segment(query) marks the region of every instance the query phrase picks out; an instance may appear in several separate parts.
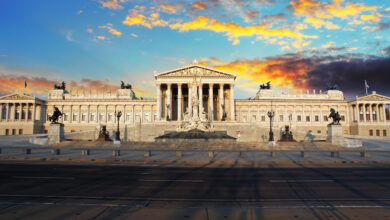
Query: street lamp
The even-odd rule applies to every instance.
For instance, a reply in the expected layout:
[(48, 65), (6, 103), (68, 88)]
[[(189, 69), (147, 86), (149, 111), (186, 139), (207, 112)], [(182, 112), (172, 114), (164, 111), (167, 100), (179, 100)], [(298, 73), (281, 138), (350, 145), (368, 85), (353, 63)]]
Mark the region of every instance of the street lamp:
[(117, 117), (117, 127), (116, 138), (115, 136), (116, 141), (120, 141), (120, 137), (119, 124), (120, 118), (122, 114), (120, 110), (117, 114), (115, 111), (114, 115), (115, 113), (115, 117)]
[(272, 129), (272, 120), (275, 114), (272, 110), (270, 112), (269, 110), (267, 114), (270, 119), (270, 128), (269, 135), (269, 139), (270, 143), (272, 141), (274, 141), (274, 135)]

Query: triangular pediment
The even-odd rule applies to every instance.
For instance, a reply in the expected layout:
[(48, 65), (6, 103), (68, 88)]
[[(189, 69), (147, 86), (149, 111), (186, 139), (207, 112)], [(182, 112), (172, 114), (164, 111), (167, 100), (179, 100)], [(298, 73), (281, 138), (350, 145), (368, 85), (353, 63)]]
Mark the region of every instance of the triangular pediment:
[(390, 101), (390, 97), (385, 96), (377, 94), (373, 94), (365, 96), (361, 97), (359, 97), (358, 96), (357, 101)]
[(237, 75), (233, 74), (206, 67), (198, 65), (190, 65), (192, 66), (188, 66), (181, 68), (177, 69), (156, 74), (155, 77), (172, 77), (189, 76), (193, 76), (195, 75), (200, 77), (204, 76), (205, 77), (224, 77), (235, 78), (236, 76)]
[(16, 93), (17, 94), (12, 94), (0, 97), (1, 100), (36, 100), (37, 98), (24, 94), (20, 94)]

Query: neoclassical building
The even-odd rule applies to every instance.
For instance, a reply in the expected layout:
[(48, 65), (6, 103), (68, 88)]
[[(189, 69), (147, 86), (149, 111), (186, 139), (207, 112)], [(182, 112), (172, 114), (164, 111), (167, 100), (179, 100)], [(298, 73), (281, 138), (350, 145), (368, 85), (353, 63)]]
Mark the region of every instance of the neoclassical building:
[[(390, 117), (389, 112), (390, 98), (376, 93), (350, 100), (345, 100), (343, 93), (337, 90), (315, 91), (298, 94), (279, 93), (271, 89), (262, 89), (250, 99), (234, 99), (234, 86), (236, 75), (195, 64), (173, 70), (154, 74), (156, 85), (157, 99), (137, 99), (132, 89), (119, 89), (113, 93), (99, 93), (83, 92), (71, 93), (62, 89), (55, 89), (49, 92), (47, 100), (42, 100), (27, 94), (13, 94), (0, 97), (0, 135), (10, 135), (46, 133), (50, 124), (47, 119), (52, 113), (55, 106), (64, 114), (60, 121), (63, 125), (68, 138), (94, 139), (101, 125), (106, 125), (111, 133), (116, 127), (117, 119), (114, 114), (121, 110), (120, 126), (122, 139), (126, 141), (150, 141), (166, 132), (178, 129), (195, 104), (199, 110), (199, 114), (203, 113), (208, 119), (214, 130), (224, 130), (231, 136), (236, 137), (238, 141), (267, 141), (270, 123), (267, 113), (271, 111), (275, 113), (272, 126), (277, 139), (286, 125), (290, 126), (295, 139), (299, 140), (310, 139), (325, 140), (327, 133), (327, 126), (330, 122), (328, 118), (330, 108), (336, 109), (341, 115), (344, 135), (351, 135), (381, 137), (387, 136), (390, 129)], [(188, 95), (196, 93), (196, 96)]]

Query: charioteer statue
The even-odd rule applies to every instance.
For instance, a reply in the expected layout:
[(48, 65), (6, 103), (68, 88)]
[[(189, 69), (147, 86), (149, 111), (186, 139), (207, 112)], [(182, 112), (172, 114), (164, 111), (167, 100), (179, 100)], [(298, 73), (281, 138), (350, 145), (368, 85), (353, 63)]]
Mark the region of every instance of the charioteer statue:
[(339, 90), (339, 88), (337, 84), (333, 85), (329, 82), (328, 81), (326, 89), (327, 91), (330, 90)]
[(329, 118), (332, 118), (333, 120), (332, 124), (331, 122), (330, 125), (340, 125), (340, 122), (341, 118), (339, 112), (336, 112), (336, 110), (332, 108), (331, 107), (330, 112)]
[(53, 116), (49, 116), (49, 120), (51, 123), (52, 124), (59, 124), (58, 121), (59, 117), (62, 117), (63, 113), (57, 108), (59, 107), (54, 106), (54, 111), (52, 115)]

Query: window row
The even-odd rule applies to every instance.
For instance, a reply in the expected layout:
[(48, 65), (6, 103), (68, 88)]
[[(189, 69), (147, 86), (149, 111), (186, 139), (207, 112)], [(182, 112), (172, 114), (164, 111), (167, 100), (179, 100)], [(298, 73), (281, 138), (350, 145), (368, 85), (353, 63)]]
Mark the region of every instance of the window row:
[[(115, 120), (115, 115), (113, 114), (107, 114), (107, 121), (110, 122), (114, 122)], [(73, 121), (78, 123), (79, 117), (77, 113), (74, 113), (71, 119)], [(81, 114), (80, 121), (82, 122), (86, 122), (87, 120), (87, 114)], [(98, 115), (98, 121), (105, 121), (105, 114), (103, 113)], [(149, 113), (145, 113), (144, 116), (144, 120), (147, 121), (151, 121), (151, 118)], [(129, 122), (132, 121), (132, 116), (130, 113), (125, 116), (125, 120)], [(64, 115), (63, 113), (63, 121), (67, 122), (68, 120), (69, 122), (69, 114), (65, 113)], [(92, 121), (96, 121), (96, 119), (95, 114), (90, 114), (90, 116), (89, 121), (94, 122)], [(140, 114), (136, 113), (138, 114), (135, 114), (135, 120), (139, 120), (140, 118)], [(157, 116), (157, 114), (154, 115), (154, 120), (156, 120)], [(47, 120), (49, 120), (50, 115), (47, 115)], [(122, 121), (124, 116), (122, 115), (121, 119), (120, 120)]]
[[(314, 117), (314, 121), (311, 117), (312, 116), (305, 116), (304, 121), (308, 122), (312, 121), (319, 122), (319, 117), (321, 116), (315, 115)], [(301, 115), (297, 115), (296, 117), (296, 121), (298, 122), (302, 122), (303, 120), (303, 119)], [(285, 120), (285, 115), (279, 115), (279, 121), (282, 122)], [(260, 121), (266, 121), (266, 118), (268, 118), (268, 116), (266, 117), (265, 115), (261, 115), (260, 119), (262, 120)], [(293, 119), (293, 115), (290, 114), (287, 118), (287, 121), (292, 121)], [(324, 115), (323, 117), (323, 121), (327, 121), (329, 120), (327, 115)], [(252, 121), (256, 121), (257, 120), (257, 116), (255, 115), (252, 116)], [(247, 116), (244, 115), (242, 119), (245, 122), (247, 120)], [(341, 115), (341, 121), (345, 121), (345, 116), (343, 115)]]

